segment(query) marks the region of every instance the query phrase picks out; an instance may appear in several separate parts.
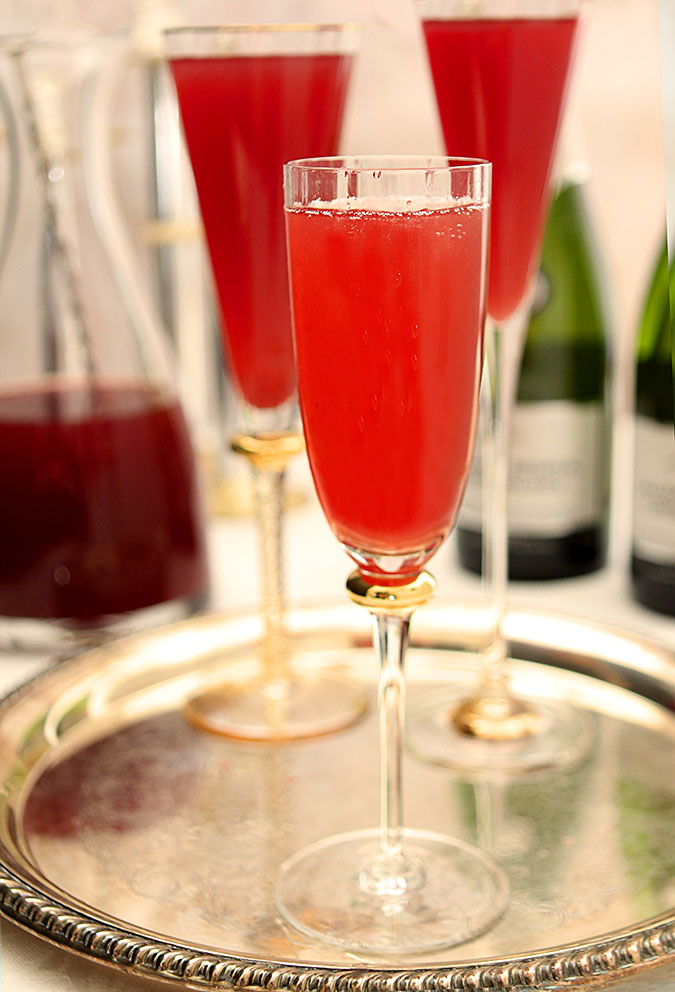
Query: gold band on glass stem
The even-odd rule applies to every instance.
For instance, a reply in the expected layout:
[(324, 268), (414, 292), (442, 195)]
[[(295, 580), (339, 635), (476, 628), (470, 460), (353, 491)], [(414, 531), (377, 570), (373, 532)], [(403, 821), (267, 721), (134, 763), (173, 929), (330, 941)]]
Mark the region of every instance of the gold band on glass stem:
[(238, 434), (234, 436), (231, 442), (231, 447), (233, 451), (248, 458), (255, 468), (264, 471), (282, 471), (290, 458), (305, 450), (304, 438), (301, 433), (288, 431), (289, 432), (271, 432), (254, 435)]
[(352, 601), (374, 612), (389, 614), (397, 614), (408, 613), (425, 604), (434, 594), (436, 587), (436, 581), (430, 573), (423, 571), (411, 582), (401, 585), (384, 586), (369, 582), (359, 571), (354, 571), (347, 580), (347, 591)]
[(517, 741), (541, 730), (545, 719), (538, 710), (508, 695), (504, 694), (495, 696), (478, 696), (465, 700), (451, 715), (452, 722), (457, 730), (467, 736), (489, 741)]

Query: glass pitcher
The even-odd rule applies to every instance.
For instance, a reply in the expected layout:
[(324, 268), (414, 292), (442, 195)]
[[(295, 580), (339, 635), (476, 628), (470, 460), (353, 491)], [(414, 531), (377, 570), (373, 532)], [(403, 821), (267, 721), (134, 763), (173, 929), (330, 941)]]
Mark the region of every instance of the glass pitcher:
[(185, 616), (206, 602), (208, 583), (202, 509), (192, 447), (177, 391), (167, 341), (149, 306), (116, 211), (109, 165), (106, 120), (123, 43), (110, 38), (71, 35), (5, 39), (3, 44), (0, 107), (6, 123), (0, 186), (7, 207), (0, 221), (0, 557), (0, 644), (4, 646), (77, 647), (113, 635)]

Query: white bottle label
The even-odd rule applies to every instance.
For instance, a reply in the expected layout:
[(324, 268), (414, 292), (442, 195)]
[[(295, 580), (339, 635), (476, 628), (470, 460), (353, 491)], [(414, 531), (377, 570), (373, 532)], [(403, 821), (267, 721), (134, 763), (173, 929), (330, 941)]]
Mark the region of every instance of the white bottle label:
[[(575, 530), (595, 525), (605, 512), (609, 495), (609, 430), (605, 409), (600, 402), (576, 403), (568, 401), (518, 403), (513, 416), (509, 478), (508, 518), (509, 532), (515, 535), (534, 537), (561, 537)], [(478, 443), (474, 463), (459, 517), (459, 525), (476, 532), (482, 528), (482, 508), (480, 447)]]
[(637, 415), (635, 426), (633, 530), (633, 545), (635, 554), (644, 559), (659, 564), (672, 564), (675, 560), (675, 441), (672, 424), (656, 422), (646, 417)]

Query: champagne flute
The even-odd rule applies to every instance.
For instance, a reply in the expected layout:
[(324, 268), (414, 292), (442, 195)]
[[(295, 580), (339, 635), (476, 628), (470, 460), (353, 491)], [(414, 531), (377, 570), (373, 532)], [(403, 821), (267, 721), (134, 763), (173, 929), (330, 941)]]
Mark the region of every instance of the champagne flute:
[(454, 524), (471, 461), (481, 369), (491, 165), (483, 161), (443, 158), (370, 157), (297, 161), (285, 167), (285, 193), (290, 278), (300, 404), (310, 465), (318, 496), (333, 532), (358, 567), (346, 583), (350, 598), (371, 612), (380, 671), (378, 701), (380, 736), (380, 826), (323, 839), (295, 853), (280, 869), (276, 891), (277, 905), (287, 922), (309, 936), (365, 954), (412, 954), (461, 942), (491, 926), (506, 908), (507, 886), (503, 872), (488, 854), (456, 839), (403, 826), (401, 749), (405, 692), (404, 664), (411, 614), (432, 596), (435, 582), (424, 568)]
[(238, 394), (242, 429), (232, 440), (232, 448), (248, 460), (253, 476), (256, 521), (260, 538), (264, 625), (260, 648), (260, 676), (250, 680), (228, 682), (189, 701), (186, 714), (203, 729), (239, 738), (263, 740), (300, 738), (335, 731), (357, 719), (366, 707), (361, 689), (337, 678), (313, 676), (294, 670), (284, 619), (281, 531), (284, 480), (287, 461), (304, 448), (302, 435), (295, 427), (295, 377), (290, 319), (281, 178), (283, 162), (298, 155), (336, 151), (357, 35), (354, 24), (261, 24), (169, 29), (164, 32), (165, 50), (174, 79), (188, 152), (191, 160), (222, 321), (224, 350)]
[(508, 645), (504, 631), (508, 583), (508, 528), (507, 509), (509, 436), (532, 291), (549, 199), (549, 183), (577, 31), (580, 0), (417, 0), (447, 149), (491, 159), (494, 169), (488, 300), (489, 330), (486, 345), (489, 389), (482, 430), (483, 508), (483, 569), (492, 591), (489, 638), (481, 654), (482, 669), (478, 687), (472, 692), (463, 685), (451, 686), (420, 701), (410, 720), (410, 745), (420, 757), (464, 772), (511, 773), (563, 764), (576, 759), (588, 744), (588, 720), (572, 706), (543, 696), (513, 694), (508, 669)]

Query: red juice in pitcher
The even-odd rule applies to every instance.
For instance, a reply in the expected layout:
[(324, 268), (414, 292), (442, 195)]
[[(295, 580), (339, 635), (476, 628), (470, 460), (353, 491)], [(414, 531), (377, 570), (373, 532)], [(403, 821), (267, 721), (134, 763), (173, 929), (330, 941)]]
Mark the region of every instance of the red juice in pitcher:
[(200, 597), (207, 587), (207, 569), (193, 452), (180, 405), (144, 384), (55, 384), (0, 393), (0, 463), (3, 467), (0, 503), (0, 616), (94, 622), (105, 616), (123, 614), (167, 601)]
[(283, 213), (282, 169), (284, 162), (301, 157), (336, 153), (352, 56), (345, 54), (277, 55), (174, 58), (170, 61), (195, 180), (224, 327), (224, 345), (230, 368), (244, 400), (258, 408), (273, 408), (293, 397), (295, 384)]
[(482, 157), (493, 162), (490, 273), (488, 311), (498, 321), (510, 316), (522, 301), (536, 265), (548, 200), (549, 179), (577, 24), (576, 17), (556, 19), (492, 19), (426, 20), (423, 24), (447, 154)]

